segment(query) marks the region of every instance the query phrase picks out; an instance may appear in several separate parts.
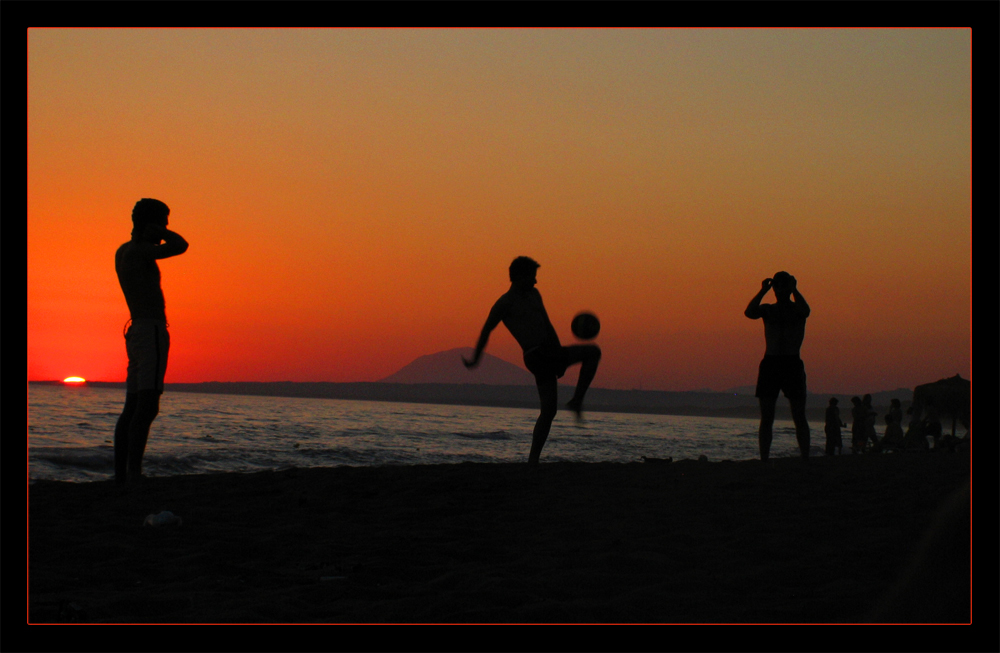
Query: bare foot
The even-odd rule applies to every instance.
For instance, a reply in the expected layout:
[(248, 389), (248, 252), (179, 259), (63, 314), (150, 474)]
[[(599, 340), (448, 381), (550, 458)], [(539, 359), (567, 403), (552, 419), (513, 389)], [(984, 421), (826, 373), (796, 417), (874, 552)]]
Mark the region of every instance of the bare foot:
[(577, 423), (583, 423), (582, 410), (582, 402), (574, 399), (566, 403), (566, 408), (574, 412)]

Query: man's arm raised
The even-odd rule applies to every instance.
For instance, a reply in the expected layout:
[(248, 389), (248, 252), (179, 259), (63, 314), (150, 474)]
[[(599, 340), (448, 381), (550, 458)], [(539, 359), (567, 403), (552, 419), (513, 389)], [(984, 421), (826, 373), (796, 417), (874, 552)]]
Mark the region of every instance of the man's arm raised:
[(185, 239), (175, 232), (169, 230), (161, 225), (149, 224), (146, 228), (147, 234), (163, 241), (162, 244), (151, 245), (150, 251), (154, 259), (162, 259), (171, 257), (182, 254), (187, 251), (189, 245)]
[(506, 305), (502, 296), (493, 306), (484, 325), (475, 348), (475, 352), (472, 359), (468, 360), (463, 355), (462, 360), (465, 366), (470, 369), (478, 365), (483, 351), (487, 343), (491, 333), (501, 321), (505, 312)]
[(811, 310), (805, 299), (797, 289), (796, 281), (794, 277), (791, 277), (791, 290), (795, 305), (801, 316), (805, 318), (809, 317)]
[(760, 309), (760, 305), (763, 298), (770, 289), (771, 289), (773, 281), (771, 278), (767, 278), (762, 281), (762, 285), (761, 289), (748, 305), (745, 311), (745, 316), (751, 319), (758, 319), (762, 317)]

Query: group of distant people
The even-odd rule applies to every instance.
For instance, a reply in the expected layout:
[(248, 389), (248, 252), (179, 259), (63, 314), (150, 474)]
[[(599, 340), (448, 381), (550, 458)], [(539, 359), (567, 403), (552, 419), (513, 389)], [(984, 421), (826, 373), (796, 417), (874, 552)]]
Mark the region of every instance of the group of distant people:
[[(882, 439), (877, 437), (876, 426), (878, 414), (872, 406), (872, 396), (868, 393), (862, 398), (852, 397), (851, 449), (853, 454), (909, 450), (925, 450), (930, 448), (926, 438), (932, 438), (935, 449), (942, 447), (954, 448), (954, 436), (944, 436), (939, 413), (932, 399), (928, 399), (925, 407), (927, 411), (925, 418), (914, 414), (905, 433), (903, 427), (903, 413), (900, 400), (896, 398), (891, 399), (889, 411), (884, 417), (885, 429)], [(838, 399), (834, 397), (829, 400), (825, 415), (826, 455), (838, 455), (842, 453), (842, 443), (841, 428), (848, 426), (841, 419)]]
[[(189, 246), (182, 236), (167, 228), (170, 209), (160, 200), (145, 198), (137, 202), (132, 212), (132, 239), (119, 247), (115, 259), (117, 276), (130, 311), (130, 324), (125, 333), (128, 362), (125, 406), (115, 428), (115, 477), (123, 485), (141, 478), (142, 460), (150, 427), (158, 413), (169, 349), (169, 337), (157, 260), (183, 254)], [(522, 255), (509, 264), (510, 289), (495, 302), (482, 329), (472, 359), (462, 359), (468, 369), (477, 366), (492, 331), (502, 322), (522, 348), (524, 364), (535, 378), (542, 409), (534, 427), (528, 462), (536, 465), (557, 411), (557, 381), (571, 364), (582, 364), (575, 392), (566, 407), (581, 418), (584, 398), (601, 360), (601, 349), (595, 344), (562, 346), (536, 287), (539, 263)], [(749, 319), (763, 319), (766, 350), (758, 370), (756, 392), (760, 405), (759, 449), (761, 461), (768, 461), (777, 399), (781, 391), (788, 397), (802, 459), (809, 456), (810, 432), (806, 417), (806, 373), (799, 353), (810, 309), (791, 274), (783, 271), (764, 281), (744, 312)], [(876, 436), (870, 394), (863, 400), (854, 397), (852, 447), (855, 452), (864, 451), (869, 441), (876, 447), (901, 440), (901, 413), (897, 399), (887, 418), (887, 432), (880, 442)], [(827, 454), (841, 449), (839, 409), (834, 398), (826, 414)], [(763, 297), (772, 289), (777, 301), (773, 304), (761, 304)]]

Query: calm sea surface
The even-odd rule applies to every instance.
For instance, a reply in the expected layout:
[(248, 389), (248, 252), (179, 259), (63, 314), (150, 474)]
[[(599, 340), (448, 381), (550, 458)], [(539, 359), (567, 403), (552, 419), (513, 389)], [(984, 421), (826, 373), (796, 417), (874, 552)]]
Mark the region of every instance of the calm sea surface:
[[(521, 409), (187, 393), (173, 392), (162, 396), (160, 413), (152, 427), (144, 460), (144, 472), (149, 476), (311, 467), (527, 461), (536, 410)], [(645, 457), (684, 459), (706, 455), (709, 460), (745, 460), (757, 457), (757, 420), (745, 419), (590, 412), (578, 426), (569, 412), (559, 412), (542, 455), (542, 463), (558, 461), (601, 462), (633, 462)], [(124, 390), (29, 384), (29, 480), (95, 481), (113, 478), (113, 432), (124, 401)], [(792, 422), (776, 421), (771, 457), (792, 456), (798, 454)], [(812, 428), (813, 453), (820, 454), (824, 439), (821, 423)]]

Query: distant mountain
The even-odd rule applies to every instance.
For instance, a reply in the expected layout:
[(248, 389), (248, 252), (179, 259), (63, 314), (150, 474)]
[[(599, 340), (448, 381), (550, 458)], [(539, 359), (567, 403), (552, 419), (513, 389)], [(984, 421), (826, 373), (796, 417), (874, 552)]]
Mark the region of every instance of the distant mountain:
[(474, 348), (457, 348), (420, 357), (386, 378), (380, 379), (380, 383), (424, 384), (476, 384), (499, 385), (535, 385), (534, 376), (521, 367), (485, 353), (482, 356), (479, 365), (472, 370), (466, 369), (460, 357), (471, 358), (474, 353)]

